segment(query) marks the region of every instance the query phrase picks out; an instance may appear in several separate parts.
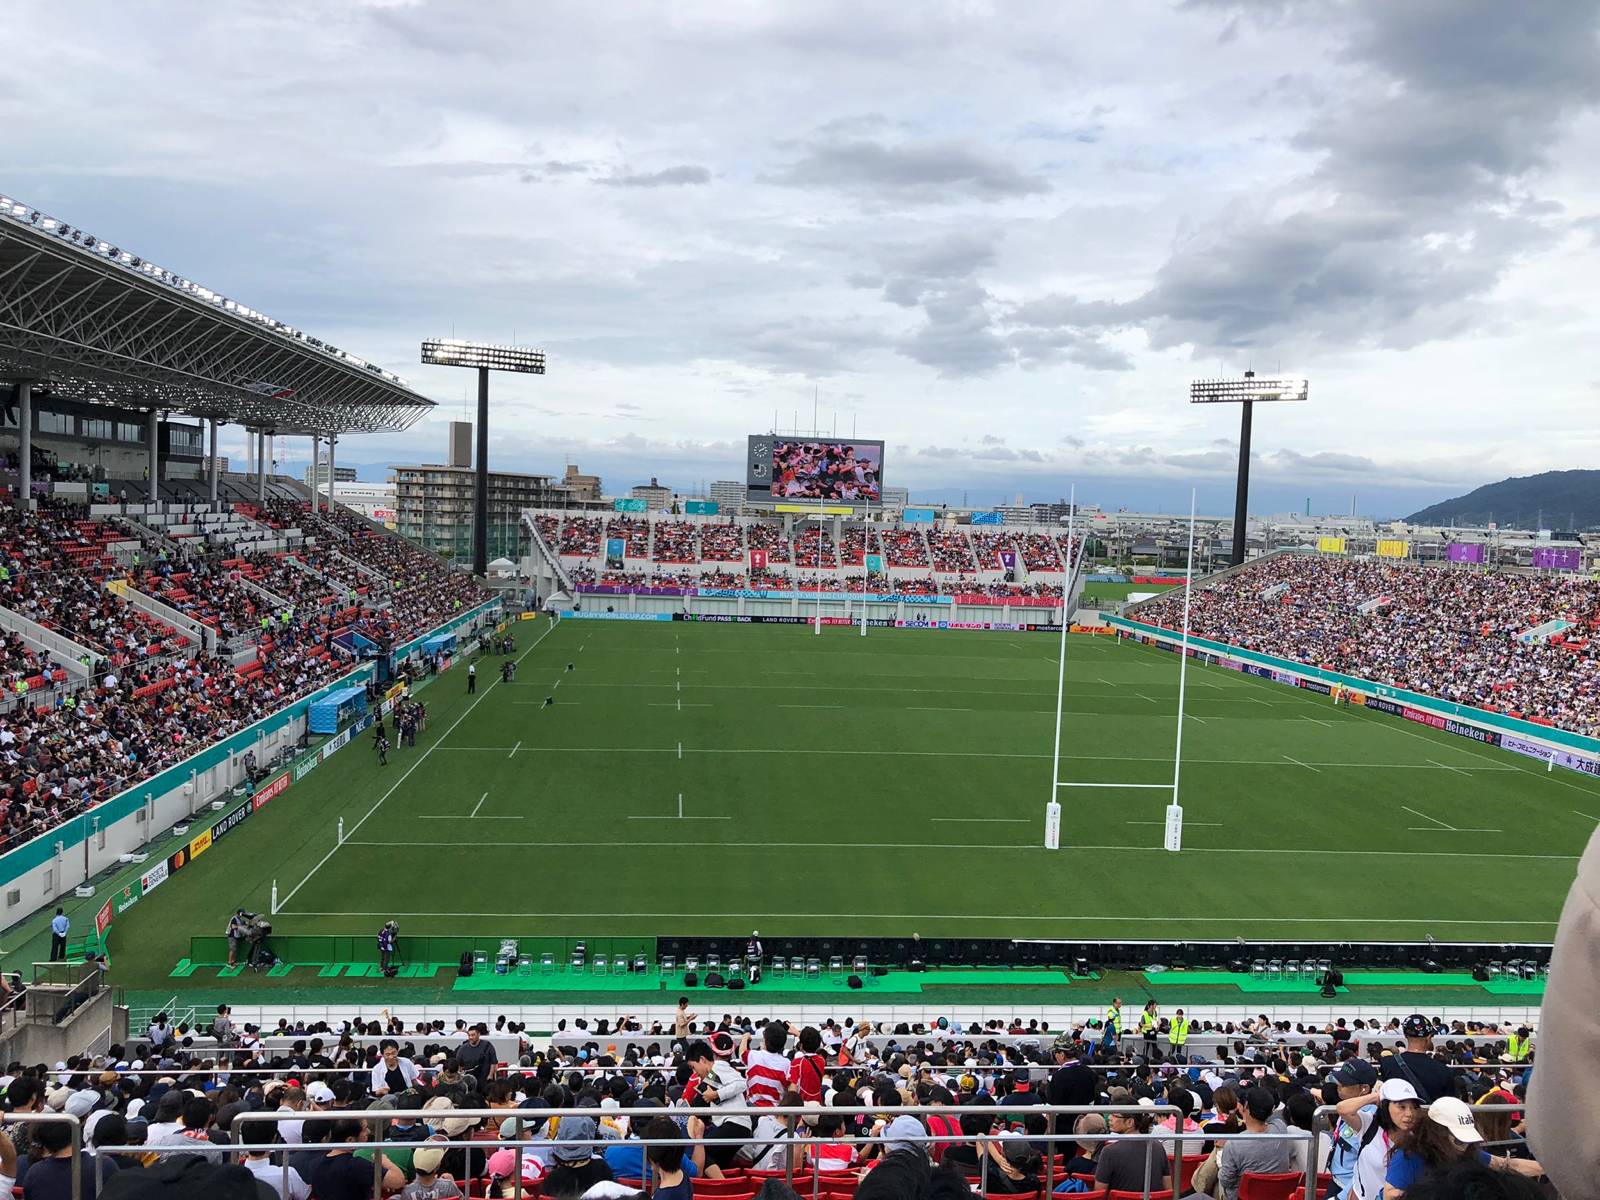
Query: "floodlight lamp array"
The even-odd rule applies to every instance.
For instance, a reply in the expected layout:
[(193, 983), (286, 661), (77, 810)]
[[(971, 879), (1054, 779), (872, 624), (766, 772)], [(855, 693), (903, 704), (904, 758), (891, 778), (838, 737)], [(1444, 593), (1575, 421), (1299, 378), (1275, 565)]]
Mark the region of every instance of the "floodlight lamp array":
[(183, 293), (191, 298), (314, 349), (398, 386), (408, 386), (400, 376), (235, 301), (76, 227), (33, 208), (0, 192), (0, 219), (8, 219), (54, 235), (59, 240), (123, 270)]
[(431, 365), (536, 374), (545, 374), (545, 356), (543, 352), (526, 347), (494, 344), (458, 339), (429, 339), (421, 344), (421, 363)]
[(1304, 401), (1308, 399), (1309, 385), (1307, 378), (1288, 376), (1256, 376), (1251, 372), (1240, 378), (1195, 380), (1191, 384), (1191, 403), (1236, 403), (1246, 401)]

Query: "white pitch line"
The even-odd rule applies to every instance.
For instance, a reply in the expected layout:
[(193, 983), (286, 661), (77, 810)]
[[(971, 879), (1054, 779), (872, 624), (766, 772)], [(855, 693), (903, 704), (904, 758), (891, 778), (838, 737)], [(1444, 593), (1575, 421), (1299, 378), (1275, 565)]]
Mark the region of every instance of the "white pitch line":
[(971, 712), (976, 710), (971, 708), (957, 707), (926, 707), (912, 706), (907, 708), (907, 711), (957, 712)]
[[(1337, 856), (1517, 860), (1577, 862), (1579, 855), (1475, 851), (1430, 851), (1350, 849), (1315, 849), (1185, 846), (1184, 854), (1245, 854), (1320, 857)], [(717, 849), (785, 850), (790, 849), (878, 850), (893, 849), (983, 851), (1012, 853), (1032, 851), (1045, 852), (1041, 844), (994, 845), (984, 844), (954, 846), (949, 842), (918, 844), (898, 842), (844, 843), (836, 842), (780, 842), (770, 841), (718, 843)], [(602, 841), (562, 841), (562, 848), (616, 849), (619, 845), (642, 849), (705, 849), (703, 842), (620, 842), (614, 839)], [(1162, 846), (1097, 845), (1063, 847), (1072, 852), (1116, 853), (1169, 853)], [(438, 847), (434, 841), (347, 841), (343, 844), (367, 847)], [(490, 849), (549, 846), (549, 839), (520, 842), (497, 841)]]
[[(1037, 700), (1051, 700), (1055, 699), (1041, 690), (1024, 691), (1015, 689), (979, 689), (962, 685), (943, 687), (907, 687), (895, 684), (877, 686), (740, 683), (705, 683), (696, 686), (716, 690), (782, 690), (788, 692), (802, 691), (891, 693), (900, 694), (946, 694), (1011, 696)], [(627, 682), (607, 682), (590, 680), (583, 686), (629, 689), (663, 688), (666, 682), (633, 681)], [(1129, 693), (1124, 687), (1109, 692), (1074, 690), (1071, 694), (1084, 697), (1105, 697), (1120, 698)], [(1210, 703), (1268, 703), (1255, 697), (1212, 697)], [(1176, 702), (1176, 694), (1159, 699), (1143, 696), (1153, 703)]]
[(1443, 769), (1465, 775), (1469, 774), (1468, 772), (1456, 767), (1451, 766), (1430, 758), (1426, 760), (1430, 763)]
[(423, 814), (416, 819), (443, 820), (521, 820), (526, 819), (521, 815), (497, 815), (489, 814), (477, 816)]
[(1454, 831), (1459, 831), (1453, 826), (1436, 818), (1432, 817), (1409, 806), (1401, 805), (1404, 810), (1413, 813), (1413, 815), (1432, 822), (1437, 826), (1445, 830)]
[(520, 739), (511, 750), (507, 757), (512, 759), (520, 748), (521, 743)]
[(819, 705), (797, 704), (782, 704), (777, 707), (784, 708), (813, 709), (839, 709), (845, 707), (842, 705), (829, 705), (825, 704)]
[[(924, 750), (850, 749), (819, 747), (743, 748), (697, 748), (696, 754), (740, 754), (803, 755), (992, 758), (1005, 759), (1050, 759), (1047, 753)], [(1303, 765), (1328, 769), (1436, 770), (1442, 768), (1426, 763), (1390, 763), (1318, 761)], [(547, 747), (540, 747), (540, 753), (668, 753), (670, 748), (642, 747)], [(1283, 759), (1260, 760), (1188, 758), (1183, 759), (1188, 765), (1255, 765), (1281, 767)], [(1106, 755), (1074, 755), (1077, 760), (1088, 761), (1171, 763), (1159, 758)], [(1472, 772), (1521, 772), (1518, 766), (1486, 764), (1462, 769)], [(502, 746), (445, 746), (443, 750), (467, 752), (497, 752), (507, 749)], [(653, 702), (650, 706), (671, 707), (668, 702)], [(712, 705), (690, 703), (689, 707)]]
[(1576, 815), (1578, 815), (1592, 821), (1600, 822), (1600, 817), (1596, 817), (1578, 810), (1570, 810)]
[(1320, 725), (1326, 728), (1332, 728), (1331, 723), (1309, 716), (1304, 716), (1303, 719)]
[[(761, 918), (831, 919), (932, 920), (1097, 922), (1211, 922), (1217, 918), (1186, 914), (1175, 916), (1076, 916), (995, 914), (857, 913), (800, 913), (791, 911), (756, 913), (741, 909), (746, 915)], [(1542, 919), (1516, 920), (1494, 920), (1364, 917), (1364, 922), (1393, 925), (1444, 925), (1537, 927), (1554, 929), (1555, 922)], [(726, 910), (711, 912), (666, 912), (652, 910), (644, 912), (541, 912), (540, 917), (561, 919), (658, 917), (674, 919), (719, 918), (727, 916)], [(359, 917), (382, 916), (417, 918), (471, 917), (505, 918), (505, 912), (425, 912), (384, 910), (380, 912), (355, 911), (331, 912), (297, 912), (288, 915), (327, 917)], [(1326, 917), (1241, 917), (1229, 915), (1229, 924), (1307, 924), (1326, 922)]]
[(1034, 818), (967, 817), (965, 818), (932, 818), (933, 822), (950, 823), (1027, 823)]
[(1436, 833), (1447, 831), (1473, 834), (1480, 833), (1502, 833), (1503, 830), (1496, 828), (1453, 828), (1446, 830), (1440, 829), (1435, 826), (1426, 826), (1422, 827), (1407, 827), (1407, 831)]
[[(280, 903), (280, 908), (290, 900), (340, 848), (356, 830), (360, 828), (428, 757), (474, 710), (477, 705), (500, 683), (500, 679), (493, 679), (487, 688), (477, 694), (440, 738), (429, 745), (415, 761), (347, 832), (345, 842), (336, 841), (334, 845), (294, 888), (290, 890)], [(519, 664), (549, 633), (556, 626), (549, 626), (514, 660)]]
[(1317, 773), (1322, 773), (1319, 768), (1310, 764), (1306, 763), (1287, 755), (1281, 757), (1292, 763)]
[[(1145, 825), (1158, 826), (1165, 825), (1166, 821), (1148, 820), (1127, 820), (1124, 824), (1133, 825)], [(1197, 822), (1185, 820), (1184, 824), (1185, 828), (1192, 827), (1224, 827), (1222, 823)]]
[(1158, 702), (1153, 698), (1148, 696), (1141, 692), (1135, 692), (1133, 694), (1153, 704)]
[(677, 745), (677, 756), (680, 761), (683, 757), (683, 747), (681, 741)]
[(481, 797), (469, 817), (476, 817), (483, 804), (487, 799), (488, 794), (486, 791)]
[(664, 815), (628, 815), (627, 820), (730, 820), (731, 816), (704, 816), (688, 815), (682, 816), (670, 814)]

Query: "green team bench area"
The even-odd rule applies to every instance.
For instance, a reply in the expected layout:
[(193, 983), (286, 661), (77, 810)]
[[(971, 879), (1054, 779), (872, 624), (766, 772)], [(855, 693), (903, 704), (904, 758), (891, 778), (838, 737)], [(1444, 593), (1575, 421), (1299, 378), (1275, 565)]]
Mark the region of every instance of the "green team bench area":
[[(1226, 970), (1189, 970), (1076, 974), (1060, 966), (937, 966), (922, 970), (869, 966), (860, 970), (849, 960), (829, 960), (826, 966), (767, 971), (754, 987), (724, 968), (721, 983), (709, 984), (712, 970), (700, 963), (692, 973), (682, 964), (665, 965), (657, 955), (658, 939), (638, 937), (518, 938), (419, 936), (400, 938), (395, 977), (385, 982), (436, 991), (508, 994), (540, 993), (572, 998), (599, 994), (651, 1002), (664, 993), (755, 993), (775, 999), (861, 993), (878, 997), (943, 995), (955, 988), (966, 994), (1020, 1002), (1087, 991), (1151, 996), (1176, 1003), (1210, 1003), (1241, 995), (1312, 1000), (1321, 991), (1314, 980)], [(375, 939), (367, 936), (291, 935), (271, 938), (276, 964), (259, 972), (241, 964), (228, 968), (225, 937), (192, 936), (189, 952), (167, 975), (191, 985), (226, 979), (231, 986), (360, 987), (359, 980), (383, 981)], [(1535, 1004), (1543, 995), (1544, 979), (1501, 976), (1482, 982), (1467, 972), (1429, 972), (1395, 969), (1345, 971), (1337, 997), (1361, 996), (1376, 1002), (1489, 1003), (1512, 999)], [(463, 955), (472, 970), (462, 976)]]

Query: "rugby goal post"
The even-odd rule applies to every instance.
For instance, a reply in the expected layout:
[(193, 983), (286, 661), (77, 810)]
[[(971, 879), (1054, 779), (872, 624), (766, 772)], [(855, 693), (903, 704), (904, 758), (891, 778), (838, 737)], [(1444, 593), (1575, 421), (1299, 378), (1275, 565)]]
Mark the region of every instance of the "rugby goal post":
[(1177, 719), (1172, 780), (1170, 784), (1161, 783), (1061, 781), (1061, 736), (1063, 717), (1065, 659), (1069, 621), (1068, 612), (1074, 584), (1082, 565), (1082, 549), (1074, 544), (1075, 492), (1074, 486), (1072, 510), (1069, 514), (1069, 563), (1063, 595), (1061, 648), (1058, 669), (1058, 687), (1052, 787), (1045, 818), (1045, 848), (1060, 850), (1061, 808), (1058, 797), (1061, 789), (1122, 789), (1170, 791), (1171, 799), (1165, 810), (1163, 846), (1168, 852), (1179, 852), (1182, 846), (1183, 812), (1180, 801), (1182, 746), (1185, 711), (1187, 665), (1189, 657), (1189, 633), (1194, 561), (1197, 490), (1192, 488), (1181, 637)]

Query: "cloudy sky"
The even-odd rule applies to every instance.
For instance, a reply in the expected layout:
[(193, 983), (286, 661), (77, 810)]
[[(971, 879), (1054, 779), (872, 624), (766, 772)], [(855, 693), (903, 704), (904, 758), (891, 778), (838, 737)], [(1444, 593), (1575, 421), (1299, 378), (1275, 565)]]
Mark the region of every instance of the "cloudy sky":
[(922, 497), (979, 502), (1078, 494), (1108, 505), (1184, 507), (1193, 484), (1205, 510), (1230, 509), (1236, 410), (1186, 405), (1189, 379), (1248, 368), (1308, 374), (1313, 400), (1258, 412), (1253, 509), (1301, 507), (1394, 514), (1506, 475), (1600, 463), (1600, 44), (1597, 0), (1414, 0), (1059, 3), (679, 0), (675, 3), (101, 3), (67, 21), (46, 6), (12, 7), (6, 36), (31, 65), (0, 74), (0, 189), (400, 372), (441, 406), (406, 435), (350, 440), (340, 455), (376, 478), (386, 462), (439, 459), (469, 376), (415, 363), (420, 337), (443, 333), (541, 345), (551, 358), (545, 379), (497, 379), (492, 463), (553, 472), (573, 460), (618, 490), (653, 475), (681, 488), (739, 475), (744, 434), (811, 420), (888, 441), (886, 478)]

